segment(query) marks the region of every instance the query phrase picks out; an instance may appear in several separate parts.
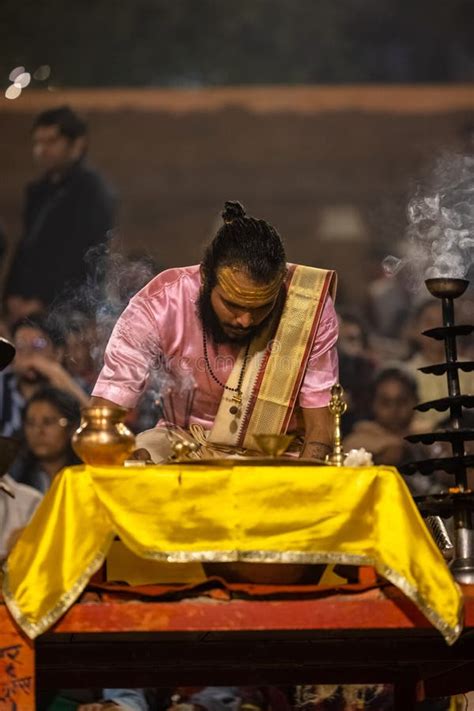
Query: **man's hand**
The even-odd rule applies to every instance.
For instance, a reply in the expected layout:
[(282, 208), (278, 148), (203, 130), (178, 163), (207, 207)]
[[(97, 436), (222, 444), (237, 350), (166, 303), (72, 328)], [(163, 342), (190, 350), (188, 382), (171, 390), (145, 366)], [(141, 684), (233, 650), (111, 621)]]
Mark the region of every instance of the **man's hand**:
[(24, 364), (26, 368), (34, 370), (48, 380), (52, 386), (61, 389), (65, 389), (64, 386), (68, 384), (71, 377), (58, 361), (37, 353), (34, 353), (24, 359)]
[(87, 406), (89, 401), (89, 397), (61, 364), (56, 360), (47, 358), (43, 355), (35, 353), (31, 355), (28, 359), (24, 361), (24, 367), (32, 369), (48, 380), (49, 384), (54, 387), (68, 392), (74, 396), (82, 406)]
[(142, 461), (149, 462), (151, 461), (151, 456), (149, 452), (144, 448), (139, 448), (141, 449), (134, 450), (130, 458), (132, 460)]

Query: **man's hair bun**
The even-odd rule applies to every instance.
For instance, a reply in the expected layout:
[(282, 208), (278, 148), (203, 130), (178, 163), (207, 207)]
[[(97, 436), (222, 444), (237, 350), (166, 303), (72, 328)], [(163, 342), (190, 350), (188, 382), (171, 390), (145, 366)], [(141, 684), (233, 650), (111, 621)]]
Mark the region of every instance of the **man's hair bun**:
[(243, 219), (246, 215), (245, 210), (241, 203), (237, 201), (226, 201), (224, 205), (224, 209), (222, 213), (222, 218), (225, 223), (230, 223), (237, 219)]

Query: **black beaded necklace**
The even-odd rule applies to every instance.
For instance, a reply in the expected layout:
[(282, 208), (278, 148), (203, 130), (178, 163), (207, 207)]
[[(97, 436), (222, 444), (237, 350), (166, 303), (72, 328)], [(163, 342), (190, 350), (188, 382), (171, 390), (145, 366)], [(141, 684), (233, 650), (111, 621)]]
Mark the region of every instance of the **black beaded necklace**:
[(209, 374), (214, 381), (225, 390), (233, 392), (232, 400), (237, 404), (231, 406), (229, 409), (230, 414), (234, 415), (238, 414), (240, 406), (242, 402), (242, 386), (250, 348), (251, 340), (247, 344), (241, 369), (239, 376), (237, 387), (230, 387), (220, 381), (212, 370), (209, 360), (207, 346), (207, 340), (205, 331), (203, 329), (203, 347), (205, 362)]

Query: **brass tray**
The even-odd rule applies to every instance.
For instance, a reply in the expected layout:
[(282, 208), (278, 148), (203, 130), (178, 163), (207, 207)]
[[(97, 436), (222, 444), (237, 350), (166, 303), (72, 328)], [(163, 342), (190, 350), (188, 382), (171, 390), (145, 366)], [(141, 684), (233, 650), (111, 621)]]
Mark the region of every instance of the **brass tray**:
[(246, 466), (327, 466), (326, 462), (322, 460), (316, 459), (292, 457), (260, 457), (256, 456), (246, 457), (231, 457), (222, 458), (208, 458), (166, 462), (166, 465), (179, 465), (183, 466), (192, 465), (194, 466), (199, 465), (208, 467), (213, 466), (225, 467)]

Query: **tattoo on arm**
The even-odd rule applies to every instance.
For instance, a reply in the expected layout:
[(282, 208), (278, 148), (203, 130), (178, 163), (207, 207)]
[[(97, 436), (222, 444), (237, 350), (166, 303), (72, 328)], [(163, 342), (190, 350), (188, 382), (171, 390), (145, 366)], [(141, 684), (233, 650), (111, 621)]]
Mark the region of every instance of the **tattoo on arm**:
[(303, 453), (305, 457), (324, 460), (327, 454), (331, 453), (331, 448), (329, 444), (318, 441), (312, 440), (310, 441), (306, 441)]

